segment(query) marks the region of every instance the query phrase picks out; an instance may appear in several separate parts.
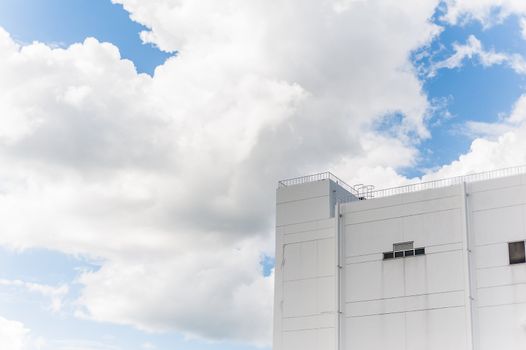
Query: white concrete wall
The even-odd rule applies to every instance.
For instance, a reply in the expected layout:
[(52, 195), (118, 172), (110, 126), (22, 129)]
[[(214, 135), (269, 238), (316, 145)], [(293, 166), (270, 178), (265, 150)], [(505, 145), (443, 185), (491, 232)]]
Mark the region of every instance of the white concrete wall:
[(475, 270), (477, 285), (475, 297), (477, 304), (478, 321), (477, 336), (480, 350), (500, 349), (513, 350), (526, 350), (526, 264), (509, 265), (508, 242), (526, 240), (526, 176), (522, 175), (471, 184), (468, 185), (469, 197), (468, 205), (470, 216), (470, 232), (475, 248)]
[[(343, 349), (394, 350), (413, 350), (434, 349), (463, 350), (468, 348), (470, 329), (467, 319), (466, 292), (467, 272), (464, 268), (467, 257), (465, 253), (465, 224), (463, 211), (464, 203), (463, 187), (457, 186), (438, 190), (426, 191), (346, 204), (342, 207), (345, 253), (344, 280), (344, 322)], [(383, 252), (392, 251), (394, 243), (414, 241), (414, 247), (425, 247), (427, 255), (387, 260), (383, 260)]]
[(276, 257), (275, 279), (274, 350), (305, 350), (336, 349), (336, 322), (337, 318), (336, 291), (337, 282), (336, 241), (336, 230), (334, 214), (336, 198), (350, 194), (328, 179), (306, 184), (277, 189)]

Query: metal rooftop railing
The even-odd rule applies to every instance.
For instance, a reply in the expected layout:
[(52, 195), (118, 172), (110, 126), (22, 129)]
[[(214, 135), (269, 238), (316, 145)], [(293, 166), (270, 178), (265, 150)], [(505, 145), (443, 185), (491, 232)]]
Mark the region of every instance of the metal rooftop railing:
[(352, 186), (349, 185), (345, 182), (330, 172), (324, 172), (320, 173), (298, 177), (279, 181), (278, 184), (278, 188), (286, 187), (294, 185), (298, 185), (301, 184), (329, 179), (338, 184), (346, 190), (352, 194), (358, 196), (359, 194), (357, 190)]
[(390, 188), (374, 190), (371, 186), (362, 186), (358, 188), (349, 185), (330, 172), (326, 172), (310, 175), (279, 181), (278, 187), (282, 187), (329, 179), (335, 182), (353, 195), (338, 200), (343, 203), (354, 201), (361, 199), (369, 199), (378, 198), (426, 190), (446, 187), (464, 183), (468, 183), (522, 174), (526, 174), (526, 165), (512, 167), (483, 172), (443, 179), (417, 183)]
[[(522, 174), (526, 174), (526, 165), (521, 165), (523, 166), (512, 167), (477, 173), (454, 177), (412, 184), (390, 188), (375, 190), (371, 192), (371, 196), (366, 199), (387, 197), (400, 194), (409, 193), (432, 189), (448, 187), (464, 183), (464, 182), (469, 183), (493, 179)], [(340, 200), (341, 203), (355, 201), (355, 197), (349, 196)]]

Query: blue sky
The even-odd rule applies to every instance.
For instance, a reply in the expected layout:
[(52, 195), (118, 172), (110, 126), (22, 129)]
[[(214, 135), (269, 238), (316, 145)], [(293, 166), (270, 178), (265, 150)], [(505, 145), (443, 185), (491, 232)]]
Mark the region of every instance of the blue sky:
[(106, 41), (114, 44), (119, 47), (122, 57), (133, 60), (139, 72), (153, 74), (155, 67), (163, 63), (171, 54), (162, 52), (151, 45), (143, 45), (138, 33), (146, 27), (130, 20), (129, 15), (120, 5), (115, 5), (105, 0), (72, 0), (68, 1), (58, 0), (41, 1), (37, 0), (3, 0), (0, 4), (0, 24), (16, 39), (21, 42), (28, 43), (39, 41), (65, 47), (77, 42), (82, 42), (87, 37), (94, 37), (101, 41)]
[[(272, 190), (276, 179), (307, 171), (309, 165), (358, 164), (356, 173), (370, 173), (381, 168), (378, 182), (393, 184), (392, 169), (404, 180), (438, 171), (468, 153), (474, 140), (490, 143), (496, 140), (470, 131), (468, 122), (495, 123), (509, 128), (505, 120), (525, 90), (525, 75), (505, 64), (483, 64), (476, 54), (457, 67), (437, 69), (435, 76), (428, 72), (455, 54), (454, 44), (463, 45), (474, 35), (488, 52), (526, 56), (526, 41), (521, 35), (521, 13), (516, 13), (489, 24), (468, 15), (458, 25), (443, 19), (444, 7), (434, 10), (430, 20), (443, 29), (423, 46), (401, 45), (414, 48), (403, 55), (412, 67), (410, 76), (404, 74), (396, 84), (415, 78), (423, 90), (408, 88), (409, 102), (386, 102), (385, 115), (368, 114), (372, 110), (347, 96), (341, 101), (329, 98), (336, 128), (320, 123), (313, 111), (327, 103), (325, 97), (298, 108), (309, 122), (293, 124), (302, 117), (287, 115), (316, 92), (301, 91), (303, 81), (313, 82), (312, 71), (330, 72), (325, 55), (311, 48), (312, 40), (329, 51), (333, 49), (316, 30), (292, 31), (297, 52), (307, 52), (299, 63), (287, 66), (277, 59), (291, 54), (286, 45), (255, 47), (261, 37), (247, 38), (239, 28), (255, 21), (212, 22), (225, 14), (210, 3), (188, 8), (172, 20), (162, 15), (171, 11), (152, 2), (152, 12), (126, 0), (129, 9), (106, 0), (4, 0), (0, 2), (0, 25), (23, 47), (37, 41), (65, 49), (90, 37), (117, 46), (122, 57), (132, 61), (137, 72), (153, 76), (155, 68), (164, 64), (160, 81), (138, 78), (122, 67), (123, 83), (96, 96), (90, 107), (82, 105), (83, 98), (100, 92), (91, 88), (90, 72), (82, 84), (55, 82), (56, 70), (41, 75), (56, 90), (34, 88), (45, 97), (27, 100), (25, 95), (0, 106), (8, 111), (42, 111), (36, 125), (49, 118), (51, 134), (15, 143), (35, 129), (14, 129), (0, 149), (0, 154), (13, 173), (0, 173), (6, 179), (0, 193), (11, 194), (0, 214), (14, 219), (0, 231), (0, 294), (0, 317), (22, 323), (30, 332), (31, 345), (44, 338), (42, 349), (132, 349), (237, 350), (269, 349), (268, 344), (261, 345), (261, 333), (246, 337), (225, 324), (243, 325), (256, 318), (263, 307), (247, 310), (231, 296), (246, 289), (259, 298), (260, 284), (269, 287), (273, 263)], [(98, 308), (98, 282), (117, 300), (127, 300), (127, 280), (119, 277), (131, 275), (138, 285), (129, 286), (149, 293), (144, 284), (160, 285), (158, 304), (169, 304), (174, 316), (134, 309), (108, 311)], [(100, 145), (105, 151), (81, 154), (95, 159), (95, 167), (72, 165), (51, 153), (32, 153), (32, 147), (43, 148), (53, 140), (52, 133), (76, 118), (91, 120), (79, 128), (64, 128), (73, 134), (72, 140)], [(385, 156), (363, 160), (352, 153), (371, 147), (334, 136), (347, 127), (372, 124), (380, 127), (364, 130), (362, 134), (386, 136), (388, 141), (372, 145)], [(421, 108), (424, 94), (432, 112), (419, 115), (431, 135), (425, 139), (412, 130), (398, 140), (390, 138), (409, 110)], [(364, 28), (364, 40), (355, 40), (343, 56), (368, 50), (367, 40), (378, 39), (381, 49), (388, 46), (374, 28)], [(136, 13), (144, 23), (156, 23), (152, 43), (143, 44), (139, 32), (152, 29), (131, 20), (128, 10)], [(194, 316), (183, 305), (191, 302), (195, 291), (195, 315), (202, 315), (201, 304), (226, 314), (219, 317)], [(187, 282), (186, 268), (215, 280), (204, 292), (202, 283)], [(268, 180), (263, 192), (253, 182), (240, 184), (231, 179), (249, 179), (255, 174)], [(155, 275), (164, 264), (165, 247), (173, 248), (175, 258), (168, 255), (169, 274)], [(63, 91), (51, 100), (72, 102), (70, 106), (48, 107), (49, 91)], [(20, 221), (33, 210), (44, 210), (33, 225)], [(6, 89), (7, 97), (24, 78), (23, 68)], [(292, 141), (274, 149), (273, 136), (283, 135)], [(311, 56), (315, 57), (306, 78), (298, 73)], [(328, 132), (319, 144), (308, 144), (304, 139)], [(83, 68), (92, 55), (82, 54), (75, 58)], [(272, 28), (282, 22), (261, 12)], [(152, 321), (159, 329), (144, 331), (140, 326)], [(106, 161), (114, 156), (120, 168), (106, 167)], [(101, 60), (95, 64), (121, 67), (119, 62)], [(242, 288), (222, 291), (221, 287), (238, 283)], [(347, 39), (346, 33), (331, 32), (335, 39)], [(184, 54), (165, 64), (175, 54), (161, 51), (179, 51)], [(336, 158), (325, 162), (324, 156), (341, 151)], [(273, 53), (260, 62), (257, 53)], [(420, 21), (424, 33), (430, 24), (424, 19)], [(186, 152), (170, 151), (175, 143)], [(60, 301), (60, 307), (53, 309), (53, 297)], [(345, 114), (355, 109), (364, 117)], [(187, 201), (183, 207), (176, 202), (179, 196)], [(393, 31), (404, 23), (393, 20)], [(349, 81), (361, 75), (351, 70)], [(119, 74), (112, 68), (101, 75)], [(262, 104), (270, 96), (278, 101)], [(369, 91), (385, 91), (374, 85)], [(153, 96), (142, 105), (145, 94)], [(63, 119), (52, 119), (66, 111)], [(349, 98), (355, 105), (344, 105)], [(97, 122), (107, 118), (101, 128)], [(401, 73), (396, 66), (393, 75)]]
[[(434, 117), (443, 121), (436, 127), (432, 127), (432, 137), (421, 145), (428, 155), (424, 158), (421, 167), (435, 167), (449, 163), (468, 150), (473, 138), (462, 133), (462, 125), (467, 120), (493, 122), (498, 120), (498, 116), (502, 114), (506, 115), (510, 113), (514, 103), (524, 91), (525, 78), (515, 73), (510, 68), (501, 66), (485, 67), (475, 62), (468, 62), (465, 66), (459, 69), (441, 71), (436, 77), (424, 80), (424, 88), (430, 98), (447, 101), (447, 111), (452, 115), (445, 120), (440, 114)], [(480, 22), (471, 22), (462, 26), (448, 26), (432, 46), (432, 50), (438, 50), (443, 45), (437, 58), (446, 57), (452, 53), (452, 43), (457, 42), (464, 43), (470, 35), (474, 35), (482, 41), (486, 47), (505, 52), (526, 54), (526, 46), (523, 39), (518, 34), (520, 30), (517, 17), (510, 17), (503, 23), (497, 26), (485, 29)], [(410, 175), (419, 175), (410, 171)]]

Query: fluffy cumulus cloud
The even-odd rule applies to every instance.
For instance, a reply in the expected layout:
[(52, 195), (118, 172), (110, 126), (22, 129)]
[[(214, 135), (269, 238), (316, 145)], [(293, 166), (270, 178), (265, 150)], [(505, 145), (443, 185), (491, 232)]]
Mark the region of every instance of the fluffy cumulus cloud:
[[(273, 211), (275, 182), (281, 178), (327, 168), (341, 169), (340, 175), (358, 181), (357, 174), (373, 173), (377, 182), (392, 178), (395, 169), (413, 164), (418, 154), (414, 146), (429, 135), (425, 122), (430, 106), (410, 60), (411, 51), (429, 43), (441, 29), (429, 21), (439, 0), (334, 1), (294, 0), (278, 4), (267, 1), (118, 0), (135, 20), (151, 28), (142, 34), (142, 39), (176, 55), (157, 68), (153, 77), (136, 72), (132, 62), (121, 59), (117, 47), (91, 39), (64, 49), (37, 43), (21, 46), (0, 29), (0, 217), (0, 244), (18, 248), (43, 247), (71, 254), (82, 254), (102, 262), (99, 270), (82, 272), (78, 279), (83, 288), (76, 304), (78, 317), (130, 325), (149, 331), (175, 330), (191, 337), (266, 345), (270, 340), (272, 304), (272, 276), (263, 277), (260, 260), (273, 252)], [(389, 132), (377, 129), (380, 124), (396, 120)]]
[(472, 143), (470, 149), (467, 153), (460, 156), (459, 159), (427, 175), (425, 179), (443, 178), (476, 172), (481, 172), (489, 170), (516, 166), (526, 164), (526, 95), (522, 95), (516, 103), (510, 115), (495, 123), (467, 123), (474, 135), (478, 135)]

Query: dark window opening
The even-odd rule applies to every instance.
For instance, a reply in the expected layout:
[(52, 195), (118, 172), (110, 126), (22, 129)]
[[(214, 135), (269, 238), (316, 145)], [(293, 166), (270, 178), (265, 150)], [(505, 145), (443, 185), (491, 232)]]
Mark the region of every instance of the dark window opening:
[(416, 248), (415, 251), (415, 255), (425, 255), (425, 248)]
[(425, 248), (418, 248), (414, 249), (414, 244), (413, 241), (398, 243), (393, 244), (393, 252), (383, 252), (383, 260), (387, 260), (397, 258), (409, 257), (419, 255), (425, 255)]
[(407, 251), (406, 250), (404, 254), (407, 258), (407, 256), (414, 256), (414, 252), (415, 254), (414, 250), (408, 250)]
[(509, 252), (509, 258), (510, 264), (514, 264), (525, 263), (526, 261), (525, 243), (524, 241), (520, 241), (518, 242), (512, 242), (508, 244)]

